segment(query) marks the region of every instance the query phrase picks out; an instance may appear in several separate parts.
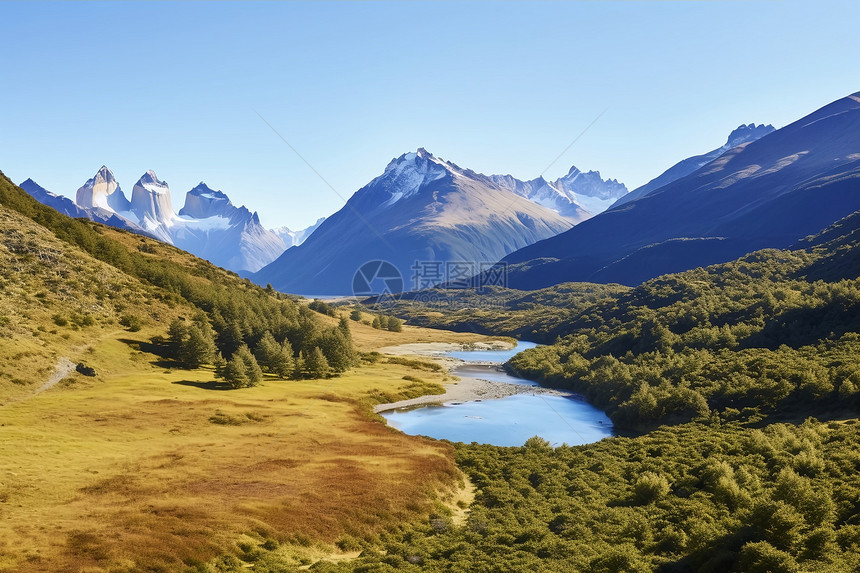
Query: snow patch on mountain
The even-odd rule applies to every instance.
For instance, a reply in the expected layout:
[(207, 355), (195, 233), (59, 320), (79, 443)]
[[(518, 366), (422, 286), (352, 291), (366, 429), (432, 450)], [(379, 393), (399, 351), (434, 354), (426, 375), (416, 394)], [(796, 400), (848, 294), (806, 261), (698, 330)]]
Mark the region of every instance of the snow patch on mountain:
[(285, 226), (279, 227), (272, 229), (272, 232), (279, 236), (284, 242), (287, 248), (300, 245), (327, 219), (323, 217), (318, 219), (315, 223), (301, 230), (294, 231)]
[(443, 162), (420, 147), (417, 152), (406, 153), (391, 161), (386, 167), (383, 174), (372, 180), (369, 186), (382, 187), (388, 194), (388, 199), (381, 203), (382, 208), (391, 206), (403, 199), (415, 195), (423, 187), (446, 176), (448, 170)]

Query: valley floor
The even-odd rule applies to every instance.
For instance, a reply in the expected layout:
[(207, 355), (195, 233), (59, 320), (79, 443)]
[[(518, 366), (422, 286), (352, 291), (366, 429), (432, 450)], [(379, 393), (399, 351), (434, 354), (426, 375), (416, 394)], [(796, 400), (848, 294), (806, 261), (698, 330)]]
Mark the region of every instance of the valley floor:
[[(69, 360), (94, 365), (99, 376), (91, 379), (73, 372), (55, 385), (0, 405), (0, 572), (178, 570), (207, 562), (239, 545), (278, 547), (285, 561), (296, 564), (354, 556), (351, 539), (375, 534), (454, 503), (466, 483), (453, 461), (453, 449), (447, 444), (402, 434), (389, 428), (371, 414), (373, 392), (395, 396), (412, 374), (429, 383), (450, 380), (445, 371), (416, 371), (414, 365), (387, 363), (365, 364), (337, 379), (303, 381), (265, 380), (261, 387), (224, 391), (208, 369), (181, 370), (136, 349), (157, 331), (109, 333)], [(352, 327), (357, 346), (365, 351), (401, 343), (474, 342), (484, 339), (478, 336), (407, 327), (400, 333), (381, 332), (357, 323)]]

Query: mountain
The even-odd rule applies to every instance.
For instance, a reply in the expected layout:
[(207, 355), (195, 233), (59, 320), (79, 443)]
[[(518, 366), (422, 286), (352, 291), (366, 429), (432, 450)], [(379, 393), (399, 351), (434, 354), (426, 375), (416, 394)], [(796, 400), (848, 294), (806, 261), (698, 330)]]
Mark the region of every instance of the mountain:
[(75, 203), (79, 206), (86, 209), (95, 208), (100, 208), (119, 213), (130, 210), (130, 204), (120, 187), (110, 169), (103, 165), (93, 178), (89, 179), (84, 185), (77, 190)]
[[(492, 179), (436, 157), (422, 148), (392, 160), (381, 174), (354, 194), (342, 209), (325, 220), (302, 245), (291, 248), (252, 277), (258, 284), (270, 283), (277, 289), (288, 292), (315, 294), (348, 294), (353, 292), (352, 281), (358, 269), (366, 262), (377, 260), (389, 261), (399, 272), (406, 287), (417, 279), (421, 284), (434, 284), (451, 277), (447, 270), (462, 272), (462, 268), (453, 269), (458, 262), (477, 272), (482, 264), (490, 265), (512, 251), (570, 228), (571, 223), (556, 212), (530, 201), (502, 186)], [(416, 261), (421, 261), (418, 270), (413, 270)]]
[(552, 182), (547, 182), (542, 176), (529, 181), (522, 181), (510, 175), (490, 175), (490, 179), (499, 186), (541, 205), (555, 211), (575, 224), (603, 211), (619, 198), (627, 194), (627, 187), (616, 180), (603, 180), (597, 171), (582, 172), (573, 165), (567, 175)]
[(599, 172), (595, 171), (582, 172), (573, 165), (567, 175), (556, 180), (552, 185), (589, 211), (595, 215), (604, 211), (617, 200), (627, 195), (628, 191), (627, 187), (615, 179), (603, 180)]
[(130, 211), (135, 214), (139, 222), (143, 227), (151, 230), (160, 227), (170, 227), (176, 217), (173, 209), (169, 186), (166, 182), (159, 180), (154, 171), (148, 170), (133, 186)]
[(64, 196), (53, 193), (40, 186), (34, 181), (28, 178), (18, 186), (39, 202), (52, 208), (65, 215), (75, 218), (89, 218), (87, 210), (78, 206), (74, 201)]
[(251, 213), (245, 206), (235, 207), (224, 192), (213, 190), (202, 182), (186, 194), (185, 204), (179, 212), (179, 216), (173, 218), (169, 231), (173, 244), (225, 268), (252, 271), (258, 270), (276, 258), (286, 248), (281, 238), (261, 225), (257, 213)]
[(279, 236), (287, 247), (300, 245), (319, 227), (326, 218), (321, 216), (315, 223), (304, 229), (294, 231), (285, 226), (275, 228), (271, 229), (272, 232)]
[(178, 214), (174, 212), (169, 186), (151, 170), (143, 174), (133, 187), (131, 199), (127, 199), (110, 169), (103, 165), (95, 175), (76, 191), (76, 202), (48, 191), (29, 179), (21, 184), (22, 188), (40, 202), (72, 217), (83, 217), (115, 227), (150, 236), (183, 249), (223, 267), (236, 272), (254, 272), (274, 260), (288, 246), (280, 234), (265, 229), (260, 223), (259, 216), (243, 206), (235, 207), (224, 192), (212, 190), (202, 182), (186, 194), (185, 204)]
[(659, 188), (692, 173), (701, 167), (717, 158), (727, 151), (740, 145), (754, 141), (776, 130), (772, 125), (756, 125), (752, 123), (748, 125), (741, 125), (730, 133), (726, 143), (722, 146), (704, 154), (695, 156), (685, 159), (674, 165), (657, 177), (627, 194), (619, 197), (612, 207), (617, 206), (642, 197)]
[(860, 92), (832, 103), (791, 124), (754, 141), (734, 147), (693, 172), (632, 201), (609, 209), (564, 233), (521, 249), (505, 258), (509, 286), (526, 290), (570, 281), (615, 282), (632, 286), (657, 275), (723, 262), (761, 248), (783, 248), (855, 211), (860, 197)]

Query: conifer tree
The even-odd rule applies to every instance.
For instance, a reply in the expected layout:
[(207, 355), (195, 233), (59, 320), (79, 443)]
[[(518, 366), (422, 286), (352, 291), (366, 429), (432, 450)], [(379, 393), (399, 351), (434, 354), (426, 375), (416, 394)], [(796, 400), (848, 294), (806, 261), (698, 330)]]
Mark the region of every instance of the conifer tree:
[(186, 368), (197, 368), (202, 364), (210, 363), (213, 359), (217, 350), (211, 334), (211, 330), (208, 332), (196, 324), (187, 329), (188, 335), (180, 344), (177, 358)]
[(247, 368), (245, 362), (236, 353), (226, 364), (223, 374), (223, 378), (228, 385), (235, 389), (242, 388), (248, 386), (250, 382), (247, 373)]
[(266, 331), (258, 343), (255, 350), (255, 356), (259, 365), (265, 370), (269, 372), (274, 372), (276, 363), (281, 352), (281, 345), (279, 345), (270, 331)]
[(272, 372), (279, 376), (282, 379), (286, 379), (292, 376), (295, 369), (295, 362), (292, 348), (288, 340), (285, 340), (283, 344), (279, 346), (279, 351), (272, 366)]
[(234, 355), (234, 357), (238, 357), (244, 364), (246, 369), (246, 374), (248, 381), (247, 386), (255, 386), (261, 382), (263, 377), (262, 371), (256, 359), (249, 349), (246, 345), (241, 345)]
[(293, 378), (297, 379), (301, 379), (305, 377), (305, 364), (304, 353), (300, 350), (298, 356), (295, 360), (293, 374)]
[(169, 352), (171, 358), (178, 358), (180, 353), (180, 348), (188, 333), (188, 329), (185, 323), (185, 321), (179, 318), (175, 318), (170, 324), (168, 328)]
[(309, 378), (327, 378), (331, 373), (331, 368), (326, 358), (321, 349), (317, 346), (315, 346), (308, 355), (305, 361), (305, 369)]

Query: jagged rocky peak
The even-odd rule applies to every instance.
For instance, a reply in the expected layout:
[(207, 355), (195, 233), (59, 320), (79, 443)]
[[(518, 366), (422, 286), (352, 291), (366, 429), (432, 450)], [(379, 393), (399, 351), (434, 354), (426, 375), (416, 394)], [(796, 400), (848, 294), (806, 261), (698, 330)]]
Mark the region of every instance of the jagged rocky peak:
[(169, 187), (167, 183), (158, 179), (156, 173), (150, 169), (145, 172), (137, 182), (136, 186), (140, 186), (153, 193), (169, 193)]
[(554, 184), (566, 191), (571, 191), (583, 196), (587, 196), (605, 200), (608, 199), (616, 199), (624, 195), (628, 192), (626, 186), (615, 179), (603, 179), (599, 171), (594, 171), (582, 172), (576, 166), (572, 166), (567, 175), (558, 179)]
[(110, 169), (103, 165), (94, 176), (87, 181), (76, 193), (76, 202), (78, 206), (86, 208), (100, 208), (117, 212), (129, 211), (130, 203), (124, 194)]
[(169, 188), (167, 183), (158, 179), (153, 170), (148, 170), (138, 181), (135, 185), (132, 192), (131, 209), (141, 220), (148, 219), (153, 222), (166, 222), (172, 220), (174, 216)]
[(416, 152), (406, 153), (392, 160), (387, 166), (383, 174), (371, 181), (363, 190), (375, 197), (379, 196), (379, 203), (386, 207), (415, 194), (424, 186), (446, 176), (453, 168), (423, 148), (419, 148)]
[(762, 124), (758, 125), (752, 123), (747, 125), (743, 124), (731, 132), (724, 147), (728, 148), (732, 148), (738, 145), (759, 139), (776, 130), (771, 124), (766, 125)]
[(184, 216), (198, 218), (206, 218), (214, 216), (222, 216), (229, 217), (232, 212), (235, 208), (226, 194), (218, 190), (214, 190), (207, 186), (204, 182), (200, 182), (197, 186), (192, 189), (186, 194), (185, 203), (183, 207), (179, 212), (179, 216)]

